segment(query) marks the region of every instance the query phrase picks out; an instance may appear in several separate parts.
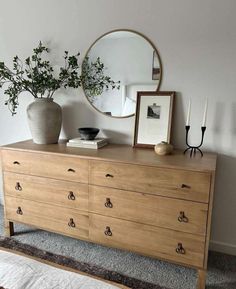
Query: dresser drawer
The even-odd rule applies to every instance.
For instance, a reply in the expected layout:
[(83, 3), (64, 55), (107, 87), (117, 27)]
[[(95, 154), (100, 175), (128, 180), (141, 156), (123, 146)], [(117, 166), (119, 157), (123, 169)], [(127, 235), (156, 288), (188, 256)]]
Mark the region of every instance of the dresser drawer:
[(57, 206), (53, 206), (48, 204), (38, 203), (29, 200), (25, 200), (18, 198), (14, 198), (9, 196), (5, 196), (6, 214), (7, 219), (12, 221), (16, 221), (35, 226), (44, 229), (76, 237), (88, 238), (88, 233), (89, 219), (87, 213), (78, 212), (77, 210), (65, 208)]
[(123, 219), (161, 227), (168, 228), (184, 232), (205, 235), (206, 231), (207, 212), (208, 206), (207, 204), (175, 199), (147, 194), (121, 190), (97, 186), (89, 186), (89, 211), (102, 215), (115, 217)]
[(88, 215), (90, 219), (89, 236), (90, 240), (106, 245), (138, 252), (147, 255), (194, 266), (202, 266), (204, 258), (204, 250), (205, 238), (202, 236), (189, 234), (142, 224), (117, 219), (93, 214)]
[(171, 169), (166, 169), (154, 167), (133, 165), (99, 161), (91, 161), (90, 172), (89, 178), (91, 184), (115, 188), (147, 193), (196, 201), (208, 203), (211, 177), (210, 173), (206, 173)]
[(3, 150), (2, 154), (3, 158), (3, 170), (18, 173), (47, 177), (60, 179), (79, 182), (88, 183), (88, 160), (72, 157), (62, 156), (50, 154), (38, 153), (25, 152), (15, 151)]
[(81, 210), (88, 211), (88, 185), (80, 183), (57, 180), (46, 178), (25, 175), (8, 172), (4, 172), (4, 187), (5, 195), (26, 199), (32, 200), (32, 201), (48, 203), (54, 205), (59, 205), (71, 208), (75, 208)]

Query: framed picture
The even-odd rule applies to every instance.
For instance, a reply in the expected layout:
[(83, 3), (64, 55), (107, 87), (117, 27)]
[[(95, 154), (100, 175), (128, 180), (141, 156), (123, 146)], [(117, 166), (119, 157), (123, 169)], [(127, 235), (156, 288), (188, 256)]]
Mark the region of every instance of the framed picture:
[(136, 114), (135, 123), (134, 141), (133, 146), (136, 147), (152, 147), (162, 141), (170, 142), (171, 123), (172, 117), (172, 113), (173, 103), (175, 92), (167, 91), (163, 92), (159, 91), (152, 92), (148, 91), (139, 92), (137, 94)]
[(152, 80), (159, 80), (160, 78), (160, 64), (157, 53), (154, 49), (153, 54), (152, 70)]

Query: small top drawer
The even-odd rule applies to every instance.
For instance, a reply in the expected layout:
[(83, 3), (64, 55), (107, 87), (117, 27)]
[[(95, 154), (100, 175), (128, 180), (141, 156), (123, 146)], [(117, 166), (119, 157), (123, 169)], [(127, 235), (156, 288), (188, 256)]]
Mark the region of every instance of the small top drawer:
[(25, 174), (54, 178), (64, 180), (86, 183), (88, 183), (88, 160), (81, 159), (76, 157), (69, 157), (61, 155), (60, 156), (51, 154), (37, 153), (16, 151), (4, 150), (2, 151), (3, 165), (3, 169), (6, 171)]
[(98, 161), (91, 161), (90, 166), (90, 173), (89, 178), (91, 184), (116, 188), (121, 189), (148, 193), (158, 195), (184, 199), (208, 203), (211, 177), (210, 173), (170, 169), (147, 166)]

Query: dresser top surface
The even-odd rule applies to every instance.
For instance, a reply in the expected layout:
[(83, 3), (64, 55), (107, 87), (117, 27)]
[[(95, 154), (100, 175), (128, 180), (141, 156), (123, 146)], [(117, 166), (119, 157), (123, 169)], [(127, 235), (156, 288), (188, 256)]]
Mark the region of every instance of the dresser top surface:
[(1, 147), (2, 150), (13, 150), (29, 152), (42, 153), (72, 156), (88, 159), (111, 161), (134, 164), (145, 165), (168, 168), (174, 168), (195, 171), (206, 171), (211, 172), (216, 170), (216, 154), (210, 153), (204, 153), (203, 158), (198, 154), (194, 157), (190, 158), (189, 155), (184, 155), (182, 150), (175, 150), (172, 155), (162, 156), (158, 156), (153, 149), (139, 148), (134, 148), (128, 145), (110, 144), (99, 149), (91, 149), (67, 147), (66, 145), (66, 141), (62, 141), (58, 144), (41, 145), (33, 143), (32, 140), (26, 140)]

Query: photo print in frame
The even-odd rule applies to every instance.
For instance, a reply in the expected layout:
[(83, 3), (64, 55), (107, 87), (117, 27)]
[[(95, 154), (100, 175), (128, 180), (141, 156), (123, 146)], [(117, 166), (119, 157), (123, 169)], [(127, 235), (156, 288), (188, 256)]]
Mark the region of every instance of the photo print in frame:
[(162, 141), (168, 142), (169, 144), (170, 140), (171, 124), (172, 118), (173, 104), (175, 93), (174, 91), (157, 91), (153, 92), (147, 91), (138, 91), (137, 94), (137, 103), (136, 108), (135, 127), (133, 147), (152, 147)]

